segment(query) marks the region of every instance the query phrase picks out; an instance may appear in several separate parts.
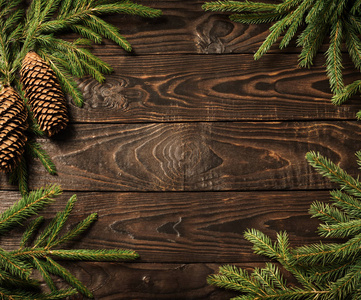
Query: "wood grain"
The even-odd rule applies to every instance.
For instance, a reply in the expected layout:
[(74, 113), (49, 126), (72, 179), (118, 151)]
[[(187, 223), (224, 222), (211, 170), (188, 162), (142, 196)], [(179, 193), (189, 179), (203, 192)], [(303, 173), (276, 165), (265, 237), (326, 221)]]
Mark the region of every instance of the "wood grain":
[[(243, 238), (244, 231), (250, 227), (260, 230), (274, 239), (278, 231), (288, 231), (291, 245), (296, 246), (317, 242), (319, 238), (315, 232), (319, 222), (315, 219), (311, 219), (308, 210), (312, 201), (329, 201), (328, 191), (264, 192), (231, 192), (133, 193), (101, 193), (77, 192), (78, 201), (65, 229), (70, 229), (92, 212), (98, 212), (98, 219), (90, 229), (77, 240), (65, 246), (71, 248), (120, 248), (133, 249), (141, 255), (137, 262), (158, 263), (242, 263), (266, 261), (264, 257), (253, 254), (251, 244)], [(58, 211), (62, 210), (72, 193), (66, 193), (47, 209), (43, 214), (48, 222)], [(9, 250), (16, 249), (23, 229), (19, 227), (11, 233), (11, 238), (2, 238), (2, 247)], [(2, 211), (12, 203), (16, 193), (0, 192), (1, 207)]]
[[(326, 76), (323, 57), (317, 59), (312, 70), (297, 68), (297, 55), (267, 55), (258, 61), (254, 61), (252, 55), (241, 54), (237, 55), (167, 55), (124, 57), (101, 57), (114, 67), (114, 74), (107, 76), (106, 82), (102, 85), (90, 78), (83, 79), (78, 85), (86, 98), (84, 108), (78, 108), (71, 104), (71, 119), (75, 122), (117, 122), (128, 123), (151, 122), (225, 121), (255, 120), (265, 121), (274, 120), (300, 120), (355, 119), (356, 112), (361, 109), (359, 96), (339, 107), (332, 105), (328, 80)], [(355, 73), (349, 60), (345, 56), (345, 79), (346, 83), (359, 78), (359, 73)]]
[[(108, 40), (93, 47), (93, 52), (115, 68), (102, 86), (89, 78), (80, 79), (79, 85), (86, 98), (84, 108), (77, 108), (70, 104), (71, 124), (67, 130), (54, 138), (38, 140), (53, 159), (59, 171), (59, 176), (49, 176), (38, 161), (30, 163), (30, 185), (32, 189), (52, 183), (59, 183), (66, 192), (43, 213), (47, 223), (61, 209), (72, 194), (76, 193), (79, 199), (65, 229), (70, 229), (90, 213), (97, 212), (99, 217), (90, 229), (74, 242), (67, 244), (66, 248), (125, 248), (137, 250), (141, 258), (133, 263), (63, 263), (94, 292), (96, 300), (134, 299), (225, 300), (237, 294), (206, 285), (206, 278), (225, 263), (250, 268), (263, 266), (265, 258), (254, 254), (243, 234), (247, 228), (257, 228), (274, 239), (278, 231), (288, 231), (292, 247), (317, 242), (317, 219), (311, 219), (307, 209), (314, 200), (329, 201), (329, 189), (337, 187), (315, 172), (303, 158), (309, 150), (319, 151), (353, 175), (359, 174), (353, 153), (360, 149), (361, 123), (354, 121), (356, 112), (361, 108), (359, 96), (340, 107), (333, 107), (322, 54), (328, 46), (324, 45), (311, 69), (298, 69), (297, 64), (300, 49), (293, 43), (281, 52), (276, 44), (260, 61), (253, 61), (253, 54), (267, 37), (269, 25), (244, 25), (231, 22), (227, 13), (204, 12), (201, 7), (203, 0), (136, 0), (140, 3), (164, 10), (163, 16), (155, 19), (118, 15), (108, 16), (106, 20), (117, 26), (133, 46), (133, 52), (127, 53)], [(0, 175), (0, 213), (11, 205), (20, 197), (16, 186), (8, 185), (6, 176)], [(1, 239), (1, 247), (8, 250), (17, 248), (23, 230), (20, 226)], [(344, 58), (346, 83), (360, 78), (346, 54)], [(68, 41), (75, 35), (66, 35)]]
[[(149, 264), (135, 263), (123, 264), (91, 263), (77, 263), (69, 266), (69, 269), (93, 292), (95, 299), (113, 300), (158, 299), (168, 299), (189, 300), (193, 299), (204, 300), (225, 300), (238, 295), (236, 292), (228, 291), (208, 285), (206, 281), (207, 276), (218, 271), (219, 265), (215, 264)], [(264, 264), (251, 263), (246, 264), (238, 264), (237, 266), (251, 270), (255, 267), (262, 267)], [(86, 300), (81, 296), (76, 296), (68, 300)], [(66, 285), (60, 284), (58, 285), (66, 287)]]
[[(239, 293), (226, 290), (210, 286), (206, 282), (207, 276), (218, 272), (219, 264), (146, 264), (138, 263), (120, 264), (80, 263), (69, 267), (93, 292), (96, 299), (112, 300), (125, 299), (131, 300), (138, 299), (168, 299), (189, 300), (193, 299), (204, 300), (225, 300), (239, 295)], [(234, 264), (240, 267), (252, 271), (255, 267), (262, 268), (264, 264), (250, 262), (245, 264)], [(295, 283), (294, 279), (286, 274), (284, 274), (288, 283)], [(70, 300), (83, 300), (82, 296), (69, 299)]]
[[(69, 129), (55, 139), (39, 140), (58, 168), (58, 176), (50, 176), (37, 160), (30, 167), (30, 187), (44, 186), (52, 182), (61, 184), (65, 190), (87, 191), (201, 191), (224, 190), (299, 190), (328, 189), (336, 186), (311, 169), (304, 158), (307, 151), (317, 151), (329, 158), (353, 175), (359, 174), (354, 153), (360, 149), (361, 123), (356, 121), (348, 122), (230, 122), (155, 124), (79, 124)], [(5, 186), (9, 187), (2, 176)]]
[[(202, 10), (202, 6), (206, 1), (183, 0), (149, 1), (145, 0), (136, 2), (138, 3), (162, 10), (163, 14), (161, 17), (153, 19), (142, 18), (137, 16), (117, 15), (107, 17), (106, 20), (120, 29), (121, 32), (133, 46), (133, 55), (157, 54), (200, 54), (245, 53), (253, 54), (261, 45), (269, 33), (270, 24), (265, 24), (251, 25), (236, 23), (229, 20), (230, 13), (214, 12), (206, 12)], [(111, 42), (104, 40), (104, 44), (107, 48), (106, 55), (127, 55), (120, 47)], [(283, 53), (300, 52), (300, 48), (296, 46), (295, 39)], [(94, 53), (99, 54), (104, 54), (102, 47), (94, 46)], [(281, 52), (277, 43), (268, 52)], [(281, 1), (261, 1), (271, 3), (278, 3)], [(69, 39), (74, 37), (69, 35)]]

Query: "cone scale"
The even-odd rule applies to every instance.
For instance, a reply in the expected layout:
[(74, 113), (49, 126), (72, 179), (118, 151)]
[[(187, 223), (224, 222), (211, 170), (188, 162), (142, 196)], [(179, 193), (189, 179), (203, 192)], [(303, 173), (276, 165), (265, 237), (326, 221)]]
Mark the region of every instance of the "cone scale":
[(6, 86), (0, 92), (0, 170), (7, 173), (13, 170), (19, 162), (24, 152), (24, 149), (27, 138), (24, 131), (27, 129), (27, 111), (23, 101), (17, 93), (12, 87)]
[(69, 120), (65, 97), (58, 82), (57, 78), (54, 72), (50, 67), (48, 63), (43, 60), (39, 55), (32, 51), (31, 51), (24, 58), (20, 72), (21, 80), (26, 97), (41, 130), (44, 131), (47, 136), (51, 136), (57, 133), (66, 127)]

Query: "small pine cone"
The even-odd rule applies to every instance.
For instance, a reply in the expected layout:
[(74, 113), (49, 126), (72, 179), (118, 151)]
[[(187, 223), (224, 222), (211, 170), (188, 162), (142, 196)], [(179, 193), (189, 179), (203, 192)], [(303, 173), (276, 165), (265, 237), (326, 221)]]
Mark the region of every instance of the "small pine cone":
[(45, 132), (50, 137), (66, 127), (69, 120), (65, 97), (58, 82), (57, 78), (54, 72), (47, 63), (38, 55), (35, 52), (31, 51), (25, 57), (22, 63), (22, 67), (20, 71), (22, 85), (25, 92), (25, 96), (29, 99), (29, 103), (41, 130)]
[(25, 144), (27, 139), (25, 132), (28, 125), (27, 120), (27, 111), (23, 101), (17, 93), (12, 87), (6, 86), (0, 92), (0, 170), (4, 172), (11, 172), (19, 162), (24, 151)]

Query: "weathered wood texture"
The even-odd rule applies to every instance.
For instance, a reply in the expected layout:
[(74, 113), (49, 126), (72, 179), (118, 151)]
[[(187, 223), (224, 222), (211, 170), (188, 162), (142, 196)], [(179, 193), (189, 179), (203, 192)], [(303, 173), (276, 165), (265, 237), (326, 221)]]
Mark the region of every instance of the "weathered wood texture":
[[(187, 54), (191, 53), (200, 54), (254, 53), (263, 42), (269, 32), (269, 24), (263, 24), (255, 25), (235, 24), (228, 19), (229, 13), (205, 12), (202, 9), (202, 5), (207, 1), (182, 0), (184, 1), (175, 0), (157, 1), (155, 2), (145, 0), (136, 2), (163, 10), (163, 16), (156, 19), (147, 19), (138, 17), (120, 16), (111, 16), (106, 19), (123, 30), (121, 31), (133, 45), (133, 54), (139, 55), (150, 54), (162, 54), (166, 53), (179, 54)], [(119, 54), (119, 47), (110, 42), (104, 41), (107, 47), (107, 55)], [(290, 46), (281, 53), (299, 53), (299, 48), (295, 46), (297, 42), (291, 41)], [(277, 44), (271, 47), (270, 52), (281, 52)], [(95, 53), (104, 55), (104, 51), (100, 48), (94, 48)], [(279, 3), (283, 1), (271, 0), (261, 2), (275, 3)], [(321, 50), (323, 51), (328, 47), (324, 46)], [(121, 55), (126, 54), (121, 51)]]
[[(127, 123), (140, 122), (228, 121), (247, 120), (298, 120), (353, 119), (360, 108), (359, 96), (340, 107), (332, 105), (328, 80), (326, 76), (323, 57), (318, 57), (312, 70), (297, 68), (297, 55), (267, 55), (257, 62), (253, 61), (252, 55), (246, 54), (237, 55), (171, 55), (116, 57), (101, 57), (114, 67), (114, 73), (107, 77), (106, 83), (102, 85), (91, 79), (84, 79), (79, 83), (87, 101), (82, 109), (71, 105), (72, 118), (77, 122), (123, 122)], [(345, 78), (347, 82), (357, 78), (350, 62), (345, 58)]]
[[(260, 194), (252, 192), (169, 193), (77, 193), (78, 200), (73, 214), (65, 228), (71, 228), (90, 213), (98, 211), (99, 219), (81, 239), (68, 245), (69, 248), (133, 248), (142, 256), (138, 261), (130, 263), (61, 263), (67, 267), (91, 289), (97, 299), (228, 299), (237, 294), (210, 287), (206, 282), (207, 276), (216, 272), (221, 263), (230, 263), (249, 269), (264, 266), (263, 258), (252, 254), (251, 244), (243, 239), (243, 232), (248, 228), (259, 229), (274, 238), (277, 231), (285, 230), (289, 232), (291, 244), (295, 246), (318, 241), (314, 232), (318, 224), (316, 220), (310, 220), (306, 212), (311, 201), (316, 200), (323, 201), (328, 199), (328, 192), (265, 192)], [(44, 214), (47, 223), (65, 204), (71, 193), (64, 193)], [(20, 227), (11, 233), (12, 238), (2, 238), (2, 246), (6, 249), (16, 249), (22, 231)], [(17, 192), (0, 192), (0, 200), (4, 208), (10, 206), (19, 196)], [(286, 277), (291, 283), (295, 280), (286, 273)], [(78, 296), (72, 300), (84, 299)]]
[(213, 123), (131, 124), (97, 124), (75, 125), (56, 140), (42, 140), (41, 142), (52, 157), (58, 168), (59, 176), (49, 176), (38, 161), (31, 169), (32, 178), (30, 183), (32, 187), (54, 182), (61, 184), (65, 190), (98, 191), (187, 191), (236, 190), (274, 190), (327, 189), (336, 187), (327, 180), (318, 175), (309, 167), (304, 158), (307, 151), (318, 151), (338, 163), (352, 174), (357, 174), (354, 152), (360, 149), (361, 123), (354, 121), (344, 122), (240, 122)]
[[(78, 222), (94, 211), (98, 212), (99, 218), (92, 228), (76, 242), (71, 244), (71, 247), (80, 248), (88, 247), (93, 248), (130, 248), (136, 250), (141, 256), (140, 262), (156, 263), (230, 263), (234, 262), (245, 263), (252, 261), (264, 261), (264, 258), (253, 254), (250, 243), (243, 238), (244, 231), (249, 228), (256, 228), (275, 238), (277, 232), (288, 230), (291, 244), (295, 246), (320, 240), (315, 233), (318, 223), (316, 219), (311, 220), (307, 212), (311, 202), (327, 200), (329, 195), (327, 191), (301, 192), (205, 192), (201, 193), (193, 192), (176, 193), (172, 192), (154, 193), (114, 193), (99, 192), (91, 193), (87, 192), (77, 193), (78, 202), (67, 228), (71, 228)], [(48, 219), (53, 217), (55, 213), (63, 208), (71, 193), (66, 193), (43, 214)], [(13, 234), (12, 239), (2, 239), (2, 245), (8, 249), (14, 249), (23, 229), (19, 228)], [(13, 202), (17, 193), (1, 192), (0, 198), (4, 206)]]
[[(331, 95), (325, 73), (323, 53), (319, 54), (312, 69), (298, 69), (297, 62), (299, 50), (294, 43), (284, 51), (279, 51), (275, 45), (260, 61), (253, 61), (253, 55), (268, 33), (268, 25), (244, 25), (231, 23), (225, 13), (204, 13), (200, 7), (205, 1), (188, 0), (136, 1), (163, 10), (164, 16), (153, 20), (128, 16), (109, 16), (108, 20), (117, 26), (135, 48), (129, 55), (109, 41), (93, 47), (94, 52), (114, 67), (103, 86), (88, 78), (78, 81), (86, 99), (83, 109), (70, 105), (71, 123), (68, 129), (52, 139), (38, 139), (54, 161), (59, 171), (58, 176), (49, 176), (38, 161), (30, 163), (31, 189), (56, 182), (66, 191), (44, 214), (48, 220), (64, 206), (70, 195), (77, 192), (79, 200), (67, 228), (71, 227), (91, 212), (98, 212), (99, 219), (82, 238), (68, 245), (72, 247), (110, 248), (117, 247), (135, 249), (142, 257), (132, 263), (87, 263), (67, 264), (81, 280), (93, 290), (96, 299), (218, 299), (228, 299), (235, 294), (206, 285), (206, 276), (217, 271), (218, 266), (227, 263), (248, 267), (261, 266), (265, 259), (252, 253), (251, 245), (243, 239), (243, 231), (255, 227), (274, 238), (277, 231), (286, 230), (293, 246), (316, 242), (319, 238), (315, 233), (318, 223), (316, 219), (310, 219), (307, 211), (313, 200), (328, 201), (328, 189), (336, 187), (309, 167), (304, 157), (309, 150), (319, 151), (353, 175), (358, 174), (354, 153), (361, 148), (361, 123), (355, 120), (355, 114), (361, 107), (359, 96), (338, 108), (330, 103)], [(16, 187), (8, 184), (6, 176), (1, 176), (0, 210), (4, 210), (19, 198)], [(8, 238), (1, 238), (2, 246), (7, 249), (15, 248), (22, 232), (20, 227)], [(345, 81), (349, 82), (360, 77), (345, 54)]]
[[(238, 295), (233, 292), (226, 292), (208, 285), (206, 281), (207, 276), (217, 272), (219, 265), (213, 264), (144, 264), (140, 263), (134, 264), (109, 264), (81, 263), (76, 266), (70, 266), (70, 270), (83, 279), (85, 284), (92, 290), (96, 299), (113, 300), (156, 299), (184, 299), (225, 300)], [(255, 264), (242, 265), (242, 266), (251, 268), (259, 265)], [(80, 300), (85, 298), (79, 297), (75, 297), (70, 300)]]
[[(215, 264), (111, 264), (89, 263), (81, 263), (76, 266), (70, 266), (71, 270), (83, 278), (94, 294), (96, 299), (114, 300), (154, 299), (191, 299), (214, 300), (225, 300), (238, 295), (236, 292), (226, 291), (209, 286), (206, 282), (207, 276), (218, 271), (219, 265)], [(262, 267), (264, 264), (252, 263), (245, 264), (234, 264), (251, 271), (256, 267)], [(292, 283), (295, 281), (285, 273), (285, 277)], [(82, 300), (82, 297), (75, 297), (70, 300)]]

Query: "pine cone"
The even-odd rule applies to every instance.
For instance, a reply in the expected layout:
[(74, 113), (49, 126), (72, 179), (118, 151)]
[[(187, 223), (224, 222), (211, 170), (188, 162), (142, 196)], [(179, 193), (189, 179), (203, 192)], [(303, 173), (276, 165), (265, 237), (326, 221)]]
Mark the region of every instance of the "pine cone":
[(6, 86), (0, 92), (0, 170), (6, 172), (11, 172), (20, 160), (24, 150), (25, 143), (27, 139), (25, 132), (28, 125), (26, 121), (27, 117), (27, 111), (23, 101), (17, 93), (12, 87)]
[(21, 82), (25, 91), (25, 96), (29, 99), (29, 103), (41, 130), (45, 132), (49, 137), (66, 127), (69, 120), (65, 97), (58, 82), (57, 78), (54, 72), (47, 63), (38, 55), (35, 52), (31, 51), (24, 58), (20, 72), (21, 78)]

